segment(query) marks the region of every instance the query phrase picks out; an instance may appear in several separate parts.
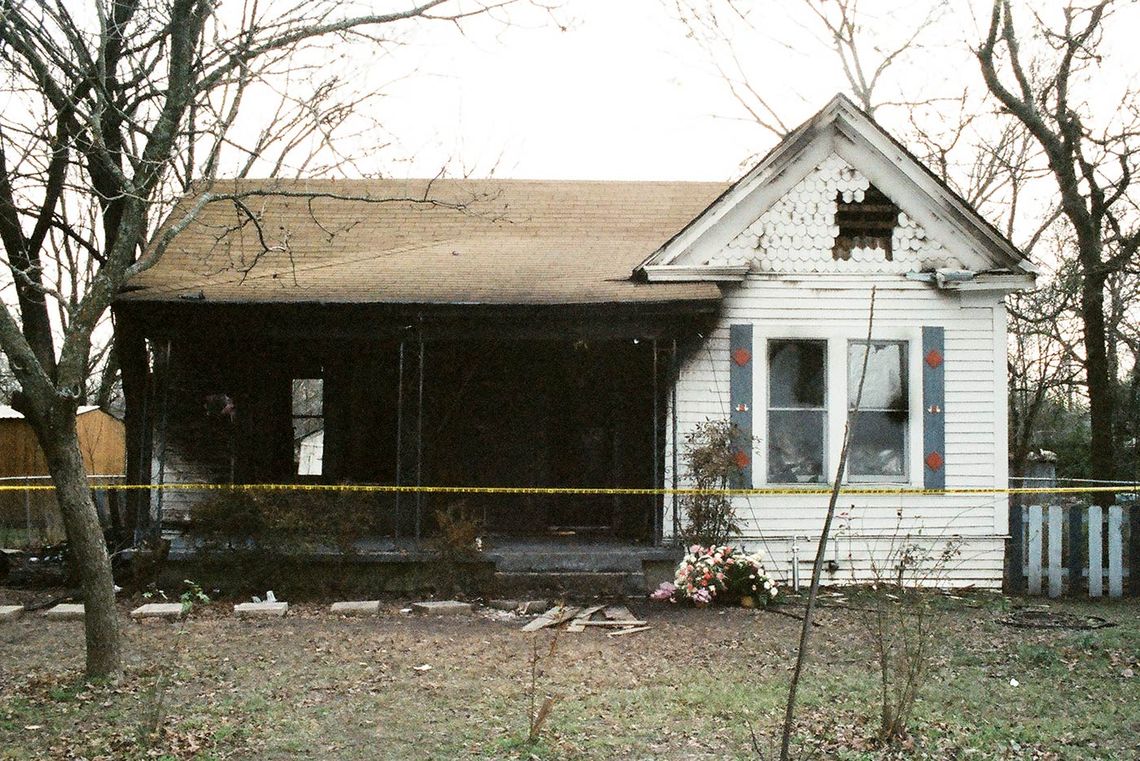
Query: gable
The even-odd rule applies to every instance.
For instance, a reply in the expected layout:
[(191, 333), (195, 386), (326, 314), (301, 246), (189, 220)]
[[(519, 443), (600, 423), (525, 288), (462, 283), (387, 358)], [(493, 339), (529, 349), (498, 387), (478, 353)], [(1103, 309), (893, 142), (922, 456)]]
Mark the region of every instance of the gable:
[[(791, 133), (761, 162), (634, 271), (648, 281), (706, 280), (739, 281), (753, 272), (861, 272), (933, 280), (940, 269), (971, 280), (984, 273), (991, 286), (1009, 290), (1031, 286), (1036, 269), (995, 228), (845, 97), (839, 95), (821, 112)], [(831, 254), (844, 230), (838, 229), (869, 193), (883, 198), (871, 227), (883, 228), (883, 213), (893, 204), (899, 210), (887, 240), (877, 250), (856, 239), (839, 257)]]
[[(877, 189), (864, 174), (833, 153), (776, 201), (750, 225), (728, 242), (720, 255), (707, 258), (699, 264), (747, 265), (750, 272), (783, 273), (905, 273), (946, 269), (979, 271), (991, 266), (984, 258), (961, 251), (957, 256), (932, 237), (892, 199)], [(859, 208), (866, 205), (870, 209), (860, 216)]]

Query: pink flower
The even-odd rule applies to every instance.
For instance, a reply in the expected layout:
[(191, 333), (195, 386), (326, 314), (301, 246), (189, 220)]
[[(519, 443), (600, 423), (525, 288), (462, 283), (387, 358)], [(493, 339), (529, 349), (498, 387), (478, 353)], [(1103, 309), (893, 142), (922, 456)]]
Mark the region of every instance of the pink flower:
[(651, 599), (660, 601), (667, 600), (672, 600), (676, 592), (677, 588), (674, 584), (666, 581), (661, 583), (661, 585), (650, 595)]

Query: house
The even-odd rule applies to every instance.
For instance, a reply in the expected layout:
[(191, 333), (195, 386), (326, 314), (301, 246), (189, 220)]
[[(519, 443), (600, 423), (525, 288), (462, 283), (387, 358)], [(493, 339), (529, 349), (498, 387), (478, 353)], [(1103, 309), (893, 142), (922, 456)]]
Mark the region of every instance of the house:
[[(818, 489), (832, 478), (859, 364), (867, 363), (863, 405), (846, 480), (884, 493), (845, 496), (845, 523), (836, 547), (834, 580), (864, 579), (907, 536), (962, 537), (962, 551), (949, 582), (1000, 586), (1007, 508), (998, 494), (960, 493), (1006, 486), (1005, 293), (1033, 286), (1034, 269), (1007, 240), (842, 95), (790, 135), (735, 184), (492, 180), (226, 181), (210, 189), (240, 196), (241, 202), (209, 203), (156, 264), (130, 280), (114, 303), (133, 462), (132, 480), (156, 483), (341, 483), (474, 488), (464, 495), (437, 491), (381, 492), (378, 533), (396, 540), (429, 535), (435, 512), (461, 499), (492, 535), (525, 538), (530, 548), (587, 536), (610, 547), (670, 547), (680, 518), (677, 496), (652, 492), (686, 485), (680, 441), (701, 420), (731, 418), (744, 434), (739, 485), (755, 492), (734, 497), (746, 547), (766, 553), (777, 575), (789, 576), (793, 562), (810, 563), (828, 499)], [(176, 526), (189, 519), (201, 494), (179, 489), (151, 497), (151, 521)], [(203, 196), (191, 195), (174, 210), (172, 221)], [(872, 289), (876, 297), (871, 342), (866, 341)]]
[[(79, 406), (77, 413), (77, 433), (85, 467), (95, 484), (121, 481), (125, 474), (125, 446), (123, 422), (96, 406)], [(19, 412), (9, 406), (0, 406), (0, 481), (10, 484), (30, 484), (40, 486), (50, 483), (48, 465), (33, 429)], [(62, 518), (53, 492), (48, 491), (7, 491), (0, 494), (0, 532), (18, 532), (25, 542), (46, 543), (62, 541), (64, 537)], [(97, 490), (96, 502), (106, 523), (115, 519), (108, 510), (108, 494)]]

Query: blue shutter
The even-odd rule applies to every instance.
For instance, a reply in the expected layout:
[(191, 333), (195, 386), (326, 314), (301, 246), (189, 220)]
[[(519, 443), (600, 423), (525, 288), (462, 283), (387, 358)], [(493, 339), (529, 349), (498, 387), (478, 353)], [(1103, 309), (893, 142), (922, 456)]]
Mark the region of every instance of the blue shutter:
[(730, 328), (730, 420), (735, 426), (738, 436), (736, 458), (740, 471), (730, 484), (735, 488), (752, 488), (753, 394), (753, 341), (751, 324), (732, 324)]
[(923, 399), (923, 485), (925, 489), (945, 490), (945, 377), (944, 328), (927, 326), (922, 328), (922, 377)]

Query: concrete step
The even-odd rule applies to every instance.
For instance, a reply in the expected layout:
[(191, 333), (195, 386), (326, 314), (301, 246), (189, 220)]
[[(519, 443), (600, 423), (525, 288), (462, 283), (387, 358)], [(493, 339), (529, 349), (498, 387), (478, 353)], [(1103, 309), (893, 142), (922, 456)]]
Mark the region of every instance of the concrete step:
[(646, 595), (646, 581), (643, 573), (619, 571), (600, 572), (595, 571), (513, 572), (500, 572), (495, 573), (495, 586), (497, 595), (512, 595), (539, 594), (551, 597), (566, 596), (577, 598), (586, 598), (596, 596)]
[(558, 550), (556, 551), (515, 551), (496, 553), (496, 569), (501, 572), (516, 573), (561, 573), (584, 572), (640, 573), (642, 569), (642, 560), (640, 556), (625, 552), (602, 553), (597, 551)]

